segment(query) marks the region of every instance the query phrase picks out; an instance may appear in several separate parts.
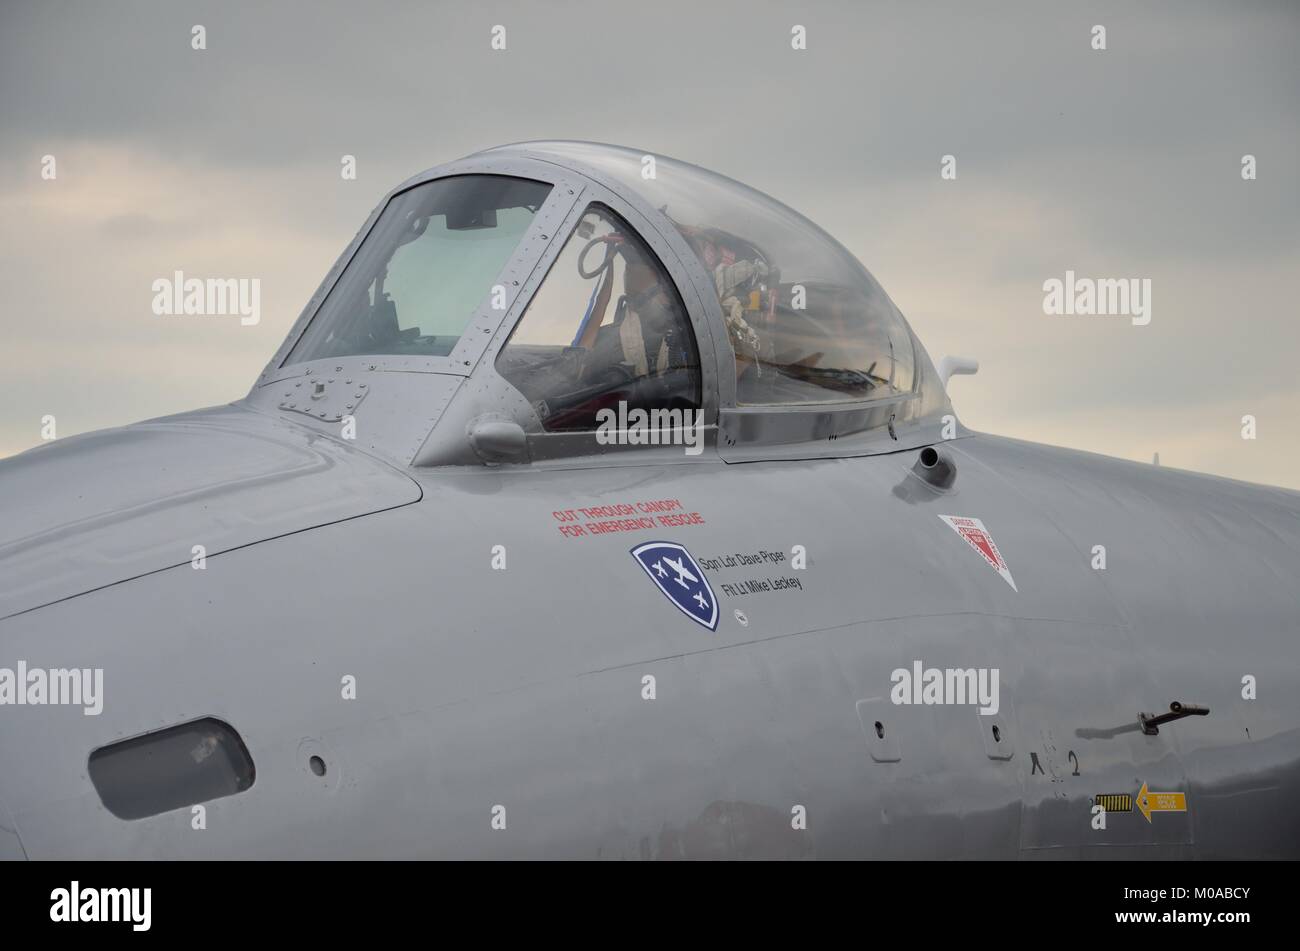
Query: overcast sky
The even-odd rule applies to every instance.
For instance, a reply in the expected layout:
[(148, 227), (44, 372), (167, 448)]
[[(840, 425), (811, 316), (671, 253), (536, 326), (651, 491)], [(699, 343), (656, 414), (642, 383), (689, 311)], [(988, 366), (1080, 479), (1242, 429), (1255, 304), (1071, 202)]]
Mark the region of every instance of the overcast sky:
[[(936, 3), (529, 0), (525, 2), (0, 2), (0, 457), (39, 443), (43, 415), (55, 415), (60, 436), (241, 398), (330, 266), (383, 193), (413, 173), (483, 147), (536, 137), (608, 141), (692, 161), (752, 184), (807, 214), (847, 245), (887, 288), (935, 360), (949, 352), (979, 358), (979, 376), (956, 378), (949, 390), (962, 421), (976, 429), (1140, 460), (1300, 488), (1300, 188), (1300, 2)], [(154, 317), (151, 283), (180, 269), (190, 276), (260, 278), (262, 320)], [(1089, 277), (1151, 279), (1151, 321), (1044, 314), (1043, 282), (1071, 271)], [(357, 156), (357, 180), (340, 178), (342, 155)], [(1257, 417), (1258, 439), (1240, 438), (1245, 414)], [(806, 27), (807, 50), (791, 49), (793, 25)], [(1256, 156), (1257, 179), (1242, 180), (1242, 156)], [(506, 27), (506, 50), (490, 49), (493, 26)], [(944, 154), (955, 155), (956, 179), (939, 177)], [(206, 27), (206, 50), (191, 49), (193, 25)], [(42, 179), (43, 156), (55, 156), (57, 179)], [(1093, 50), (1093, 26), (1105, 26), (1106, 50)]]

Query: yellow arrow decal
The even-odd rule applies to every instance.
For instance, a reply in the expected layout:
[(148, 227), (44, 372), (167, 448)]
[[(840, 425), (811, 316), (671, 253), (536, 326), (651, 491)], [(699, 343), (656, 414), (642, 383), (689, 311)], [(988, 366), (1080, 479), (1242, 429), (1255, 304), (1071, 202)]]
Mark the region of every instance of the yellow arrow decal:
[(1137, 807), (1150, 824), (1152, 812), (1186, 812), (1186, 795), (1181, 792), (1150, 792), (1145, 781), (1137, 794)]

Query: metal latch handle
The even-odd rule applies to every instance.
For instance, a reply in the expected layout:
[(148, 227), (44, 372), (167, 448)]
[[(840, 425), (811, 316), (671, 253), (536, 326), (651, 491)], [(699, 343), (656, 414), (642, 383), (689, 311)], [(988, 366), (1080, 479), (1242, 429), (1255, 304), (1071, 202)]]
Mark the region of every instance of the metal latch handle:
[(1138, 718), (1144, 734), (1149, 735), (1158, 735), (1160, 725), (1190, 716), (1206, 716), (1210, 712), (1207, 707), (1191, 704), (1185, 704), (1175, 700), (1170, 705), (1170, 712), (1160, 715), (1144, 713), (1139, 713)]

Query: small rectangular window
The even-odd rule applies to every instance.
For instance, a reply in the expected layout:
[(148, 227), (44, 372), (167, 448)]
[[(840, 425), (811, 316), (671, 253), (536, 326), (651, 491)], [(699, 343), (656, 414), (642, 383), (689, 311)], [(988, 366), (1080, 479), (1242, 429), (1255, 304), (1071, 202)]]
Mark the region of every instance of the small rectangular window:
[(241, 738), (229, 725), (210, 717), (129, 739), (94, 751), (89, 758), (89, 776), (106, 808), (120, 819), (137, 819), (239, 793), (252, 786), (255, 776), (254, 764)]

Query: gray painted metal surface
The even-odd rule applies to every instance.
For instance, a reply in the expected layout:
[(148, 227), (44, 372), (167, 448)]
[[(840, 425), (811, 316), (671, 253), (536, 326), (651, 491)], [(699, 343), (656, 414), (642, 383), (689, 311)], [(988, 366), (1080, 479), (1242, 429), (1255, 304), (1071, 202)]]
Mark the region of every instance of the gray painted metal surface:
[[(1300, 854), (1299, 494), (951, 429), (942, 439), (949, 403), (919, 342), (918, 393), (897, 402), (794, 408), (737, 407), (726, 328), (708, 276), (669, 222), (636, 194), (573, 161), (522, 146), (477, 155), (416, 177), (402, 188), (450, 174), (514, 174), (555, 185), (499, 280), (513, 292), (506, 310), (481, 309), (448, 358), (362, 357), (281, 365), (377, 214), (343, 255), (249, 395), (235, 404), (60, 441), (0, 463), (0, 669), (102, 668), (103, 712), (72, 705), (0, 705), (0, 857), (374, 857), (777, 858), (1296, 857)], [(627, 219), (665, 264), (687, 306), (705, 367), (706, 450), (598, 445), (590, 435), (545, 433), (493, 361), (584, 209), (595, 200)], [(109, 814), (88, 775), (88, 754), (117, 741), (209, 716), (237, 730), (257, 767), (251, 789), (204, 803), (203, 830), (188, 807), (132, 821)], [(712, 632), (667, 599), (629, 550), (651, 540), (683, 545), (703, 569), (721, 610)], [(899, 703), (895, 672), (929, 668), (998, 671), (996, 712), (968, 703)], [(337, 415), (289, 408), (295, 392), (315, 382), (356, 393), (357, 440), (340, 439)], [(526, 459), (487, 466), (470, 436), (483, 419), (524, 429)], [(564, 525), (605, 522), (602, 507), (630, 506), (634, 519), (686, 515), (648, 528), (566, 535)], [(1178, 701), (1211, 710), (1144, 733), (1137, 718)], [(917, 459), (937, 445), (956, 478), (936, 486)], [(1136, 802), (1098, 822), (1097, 798), (1124, 795)]]

